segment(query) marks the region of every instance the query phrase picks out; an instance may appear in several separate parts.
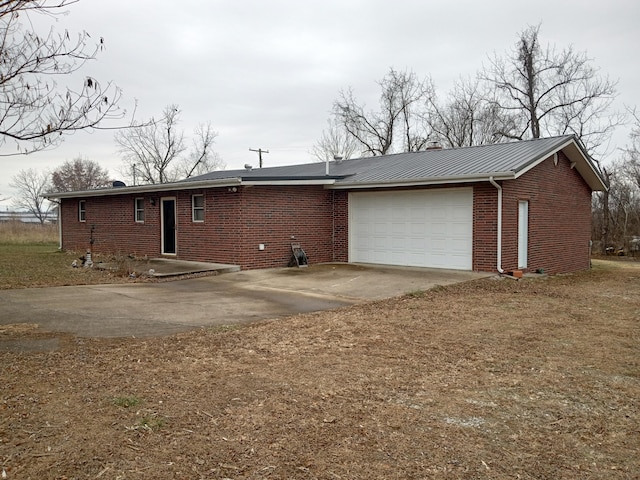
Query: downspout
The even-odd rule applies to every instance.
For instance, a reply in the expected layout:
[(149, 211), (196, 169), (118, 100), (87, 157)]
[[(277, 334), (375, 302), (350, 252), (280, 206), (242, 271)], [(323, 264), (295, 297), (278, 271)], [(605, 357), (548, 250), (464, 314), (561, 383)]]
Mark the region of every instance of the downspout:
[(331, 190), (332, 196), (332, 262), (335, 262), (335, 254), (336, 250), (335, 243), (335, 190)]
[(59, 242), (59, 250), (62, 251), (63, 249), (63, 239), (62, 218), (62, 201), (61, 199), (58, 203), (58, 218)]
[(501, 275), (504, 271), (501, 266), (501, 253), (502, 247), (501, 243), (502, 233), (502, 187), (495, 181), (493, 176), (489, 177), (489, 181), (498, 191), (497, 219), (497, 270)]
[(51, 201), (56, 204), (57, 204), (57, 221), (59, 241), (59, 245), (58, 250), (62, 251), (63, 240), (62, 235), (62, 199), (57, 199), (59, 200), (49, 200)]

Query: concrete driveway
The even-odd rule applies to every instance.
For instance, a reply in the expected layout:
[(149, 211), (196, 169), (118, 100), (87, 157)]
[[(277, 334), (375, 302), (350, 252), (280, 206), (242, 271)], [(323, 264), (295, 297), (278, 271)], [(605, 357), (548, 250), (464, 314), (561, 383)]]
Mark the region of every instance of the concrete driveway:
[(332, 309), (347, 305), (397, 296), (411, 292), (488, 276), (489, 274), (432, 269), (383, 267), (347, 264), (325, 264), (302, 268), (289, 268), (245, 271), (169, 282), (41, 288), (0, 291), (0, 324), (34, 323), (39, 325), (41, 330), (68, 333), (83, 337), (144, 337), (159, 336), (201, 327), (245, 323), (263, 319), (283, 317), (299, 313)]

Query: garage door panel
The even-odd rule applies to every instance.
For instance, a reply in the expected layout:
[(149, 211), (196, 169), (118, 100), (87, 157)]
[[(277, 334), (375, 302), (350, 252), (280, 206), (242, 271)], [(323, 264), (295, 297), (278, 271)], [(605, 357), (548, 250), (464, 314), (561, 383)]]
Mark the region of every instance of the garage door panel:
[(462, 269), (470, 270), (472, 266), (472, 214), (473, 192), (471, 188), (388, 192), (352, 192), (349, 197), (350, 213), (349, 223), (350, 241), (350, 261), (368, 263)]
[[(468, 225), (464, 224), (457, 223), (455, 224), (450, 225), (449, 231), (452, 237), (459, 237), (463, 238), (467, 235), (468, 231)], [(457, 240), (454, 238), (452, 238), (453, 241)]]
[(408, 225), (406, 223), (402, 222), (403, 223), (398, 222), (394, 222), (391, 224), (393, 229), (394, 235), (392, 236), (397, 237), (401, 237), (406, 235), (409, 233), (407, 229)]

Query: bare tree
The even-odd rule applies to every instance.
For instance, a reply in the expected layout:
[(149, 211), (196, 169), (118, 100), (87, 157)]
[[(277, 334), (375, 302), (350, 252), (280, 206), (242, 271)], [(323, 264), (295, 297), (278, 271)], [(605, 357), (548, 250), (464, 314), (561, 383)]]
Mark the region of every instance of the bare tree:
[(576, 134), (591, 154), (603, 146), (621, 120), (616, 114), (609, 114), (609, 110), (616, 95), (616, 83), (600, 75), (585, 53), (576, 51), (571, 47), (558, 51), (553, 46), (542, 47), (539, 40), (540, 25), (528, 28), (520, 33), (515, 49), (505, 57), (494, 55), (482, 73), (482, 77), (494, 86), (496, 94), (493, 104), (502, 111), (520, 120), (517, 130), (500, 132), (505, 137), (511, 139), (538, 138), (545, 135)]
[(623, 151), (625, 160), (624, 165), (625, 172), (629, 179), (640, 189), (640, 116), (635, 109), (630, 109), (629, 112), (634, 121), (629, 137), (630, 143)]
[(17, 197), (14, 197), (13, 203), (16, 208), (27, 211), (35, 215), (42, 224), (49, 218), (53, 207), (53, 204), (43, 198), (42, 194), (45, 194), (49, 187), (49, 176), (48, 172), (39, 172), (34, 169), (28, 169), (26, 170), (21, 170), (17, 175), (13, 176), (10, 186), (18, 191)]
[(429, 113), (426, 119), (432, 132), (432, 139), (441, 142), (443, 146), (451, 148), (496, 143), (504, 140), (503, 132), (512, 133), (515, 127), (515, 122), (511, 115), (504, 112), (490, 100), (490, 93), (485, 90), (479, 79), (462, 79), (455, 83), (444, 104), (440, 105), (434, 94), (429, 103)]
[(310, 153), (321, 162), (334, 160), (337, 156), (345, 160), (352, 157), (358, 148), (359, 144), (334, 117), (327, 120), (328, 128), (324, 129), (320, 138), (313, 147)]
[(616, 184), (614, 175), (612, 180), (612, 169), (606, 167), (601, 169), (603, 179), (608, 188), (603, 191), (598, 193), (592, 197), (592, 239), (599, 239), (600, 249), (600, 253), (605, 254), (610, 242), (611, 234), (611, 219), (610, 194)]
[(192, 147), (187, 156), (180, 159), (177, 165), (177, 178), (189, 178), (193, 176), (201, 175), (215, 170), (224, 169), (226, 165), (218, 153), (212, 150), (212, 147), (218, 134), (213, 129), (210, 123), (198, 125), (194, 131), (194, 137), (192, 140)]
[(600, 238), (600, 245), (603, 254), (609, 246), (618, 249), (628, 249), (629, 241), (633, 235), (640, 235), (640, 190), (634, 180), (628, 174), (624, 160), (619, 160), (606, 167), (602, 167), (603, 173), (609, 187), (607, 191), (601, 192), (594, 199), (593, 222), (595, 229), (596, 238)]
[[(15, 143), (15, 151), (4, 150), (0, 156), (24, 154), (44, 149), (59, 143), (63, 135), (86, 129), (96, 128), (103, 120), (111, 118), (122, 118), (124, 114), (117, 106), (121, 96), (121, 90), (111, 83), (102, 84), (92, 77), (81, 78), (73, 74), (89, 61), (94, 59), (104, 47), (103, 38), (93, 41), (86, 31), (74, 36), (67, 31), (56, 33), (52, 28), (43, 34), (35, 31), (29, 15), (45, 15), (54, 16), (64, 12), (64, 8), (78, 0), (57, 0), (48, 3), (44, 0), (1, 0), (0, 5), (0, 62), (2, 73), (0, 77), (0, 147), (12, 139)], [(58, 85), (56, 79), (66, 77), (78, 80), (76, 87)]]
[(119, 145), (126, 169), (125, 173), (130, 172), (133, 176), (134, 183), (144, 183), (153, 184), (170, 182), (222, 166), (222, 161), (211, 149), (217, 135), (212, 129), (210, 124), (199, 126), (196, 130), (192, 148), (190, 152), (185, 145), (184, 132), (177, 129), (180, 113), (178, 105), (170, 105), (164, 109), (162, 118), (158, 121), (151, 121), (145, 125), (116, 132), (115, 141)]
[(593, 226), (594, 238), (599, 238), (602, 254), (608, 247), (621, 248), (629, 248), (629, 242), (633, 236), (640, 236), (640, 119), (635, 109), (629, 111), (634, 123), (629, 136), (630, 143), (621, 152), (621, 156), (616, 160), (601, 168), (605, 180), (609, 189), (594, 196), (593, 209)]
[(53, 188), (56, 192), (61, 192), (85, 190), (100, 188), (110, 186), (111, 182), (107, 170), (103, 169), (97, 162), (82, 157), (78, 157), (70, 161), (66, 161), (51, 173), (51, 180)]
[(414, 72), (399, 72), (392, 68), (379, 83), (381, 90), (379, 110), (366, 112), (364, 106), (356, 100), (352, 90), (342, 91), (339, 98), (334, 104), (334, 117), (363, 148), (365, 154), (373, 156), (391, 153), (395, 150), (406, 151), (416, 151), (422, 149), (428, 141), (429, 133), (422, 114), (425, 110), (427, 100), (432, 94), (433, 89), (430, 79), (420, 80)]

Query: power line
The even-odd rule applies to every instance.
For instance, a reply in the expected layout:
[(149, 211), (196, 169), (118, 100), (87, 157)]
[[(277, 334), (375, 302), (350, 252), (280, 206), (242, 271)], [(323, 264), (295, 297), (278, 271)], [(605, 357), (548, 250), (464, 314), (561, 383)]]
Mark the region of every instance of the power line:
[(269, 151), (268, 150), (264, 150), (260, 148), (258, 149), (251, 149), (250, 147), (249, 151), (257, 152), (259, 155), (259, 168), (262, 168), (263, 164), (262, 154), (265, 153), (269, 153)]

